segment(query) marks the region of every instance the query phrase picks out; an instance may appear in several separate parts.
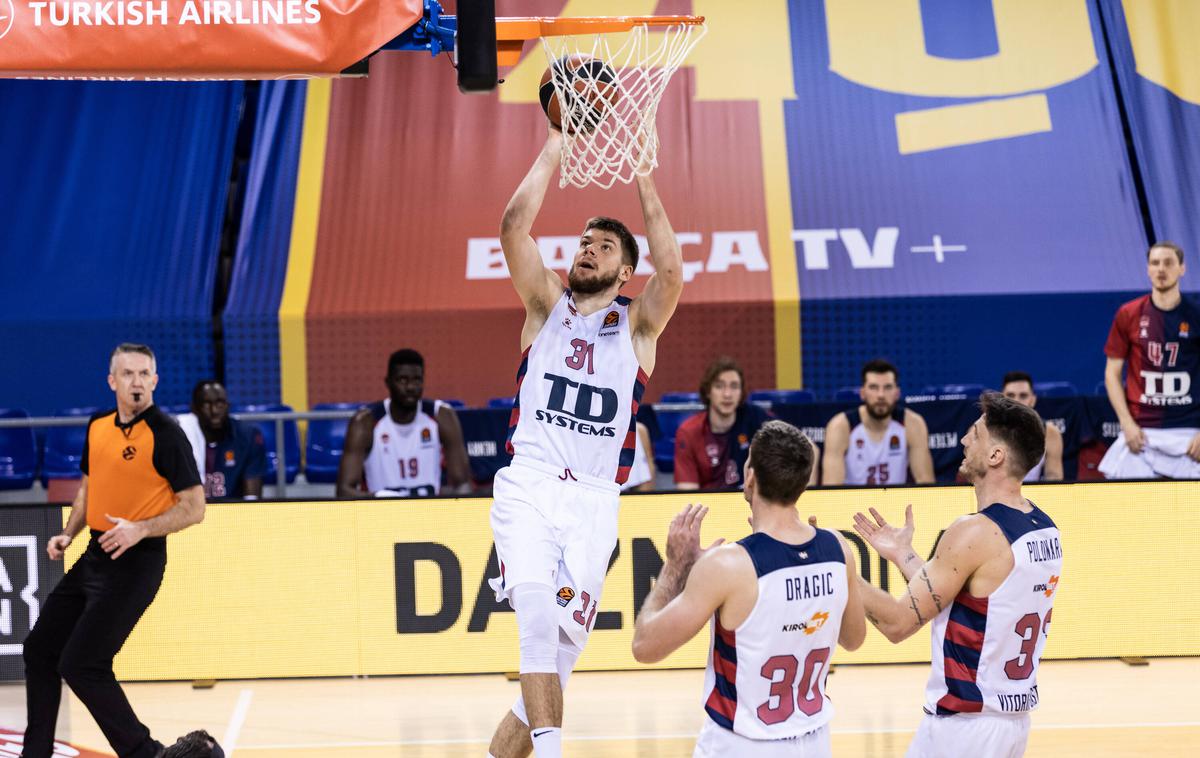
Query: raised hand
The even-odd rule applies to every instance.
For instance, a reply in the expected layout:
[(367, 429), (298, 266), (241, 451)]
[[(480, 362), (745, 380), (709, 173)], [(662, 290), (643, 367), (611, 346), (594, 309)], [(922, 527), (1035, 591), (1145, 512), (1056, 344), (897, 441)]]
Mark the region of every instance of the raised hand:
[(724, 540), (719, 538), (707, 548), (700, 549), (700, 531), (702, 522), (709, 510), (707, 506), (688, 504), (671, 522), (668, 532), (666, 551), (668, 563), (676, 565), (686, 572), (703, 553), (722, 544)]
[(880, 555), (896, 564), (901, 564), (913, 553), (912, 544), (914, 525), (911, 503), (906, 506), (904, 527), (900, 528), (889, 525), (882, 515), (872, 507), (869, 510), (874, 520), (868, 519), (861, 511), (854, 515), (854, 528)]

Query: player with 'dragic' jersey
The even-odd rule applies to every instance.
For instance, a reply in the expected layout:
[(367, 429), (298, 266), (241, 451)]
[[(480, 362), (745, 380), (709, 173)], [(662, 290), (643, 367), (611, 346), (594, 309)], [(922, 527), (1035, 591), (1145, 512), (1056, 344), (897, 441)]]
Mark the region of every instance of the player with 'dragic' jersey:
[(907, 593), (899, 599), (861, 580), (867, 618), (893, 643), (908, 638), (926, 623), (932, 622), (932, 664), (926, 691), (925, 716), (907, 754), (911, 758), (1019, 758), (1024, 752), (1030, 726), (1029, 714), (1040, 702), (1036, 673), (1051, 623), (1052, 607), (1062, 572), (1063, 550), (1058, 530), (1051, 518), (1021, 495), (1021, 480), (1044, 454), (1046, 428), (1034, 409), (996, 393), (985, 393), (981, 401), (983, 413), (963, 438), (964, 460), (959, 473), (973, 483), (979, 512), (952, 522), (938, 541), (933, 558), (923, 563), (911, 546), (914, 528), (910, 504), (903, 529), (890, 526), (874, 508), (871, 519), (856, 513), (854, 528), (884, 557), (896, 564), (908, 581)]
[(639, 662), (657, 662), (685, 643), (708, 622), (712, 630), (703, 694), (704, 721), (694, 753), (696, 757), (736, 756), (750, 758), (821, 757), (830, 755), (830, 721), (835, 713), (825, 683), (835, 645), (855, 650), (865, 637), (865, 623), (854, 561), (847, 545), (837, 532), (812, 527), (802, 519), (795, 505), (808, 482), (815, 459), (815, 447), (800, 431), (783, 421), (769, 421), (754, 436), (745, 468), (745, 498), (750, 504), (753, 534), (734, 544), (699, 550), (699, 530), (707, 508), (688, 506), (672, 523), (668, 537), (666, 562), (636, 621), (632, 652)]
[(559, 275), (546, 266), (530, 233), (563, 152), (563, 134), (552, 127), (543, 150), (510, 200), (501, 223), (501, 244), (512, 282), (527, 311), (520, 341), (522, 355), (508, 441), (513, 463), (496, 473), (491, 518), (500, 575), (490, 581), (499, 601), (508, 601), (516, 612), (520, 649), (521, 696), (500, 722), (488, 751), (498, 758), (528, 755), (531, 747), (537, 758), (561, 757), (562, 689), (593, 627), (606, 573), (616, 542), (620, 484), (628, 479), (636, 453), (636, 412), (655, 362), (657, 341), (677, 305), (683, 287), (681, 250), (649, 173), (635, 177), (653, 271), (636, 299), (618, 293), (631, 280), (639, 258), (638, 241), (625, 225), (614, 219), (597, 216), (586, 221), (565, 287)]

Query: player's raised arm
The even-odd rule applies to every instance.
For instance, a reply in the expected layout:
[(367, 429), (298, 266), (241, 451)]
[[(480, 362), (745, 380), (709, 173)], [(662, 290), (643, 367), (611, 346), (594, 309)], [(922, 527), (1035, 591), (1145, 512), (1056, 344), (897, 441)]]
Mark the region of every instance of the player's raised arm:
[(649, 278), (641, 296), (636, 299), (633, 307), (637, 311), (631, 314), (638, 331), (645, 335), (656, 337), (664, 330), (677, 305), (683, 289), (682, 256), (679, 244), (658, 194), (651, 175), (636, 177), (642, 209), (650, 257), (655, 271)]
[(561, 279), (544, 265), (537, 246), (531, 235), (531, 229), (542, 205), (547, 188), (559, 166), (563, 139), (561, 132), (551, 128), (543, 149), (509, 201), (502, 218), (500, 231), (501, 245), (513, 284), (527, 311), (547, 314), (563, 290)]
[(658, 662), (683, 645), (701, 630), (729, 595), (732, 579), (737, 576), (739, 558), (749, 566), (745, 552), (735, 546), (720, 551), (721, 539), (702, 551), (699, 539), (700, 527), (708, 508), (689, 504), (670, 524), (667, 543), (667, 559), (660, 574), (636, 619), (632, 650), (635, 660), (644, 663)]
[(939, 542), (934, 557), (920, 567), (910, 580), (905, 594), (899, 599), (860, 578), (859, 587), (862, 592), (866, 617), (890, 642), (897, 643), (905, 640), (934, 618), (958, 596), (968, 580), (987, 558), (987, 553), (979, 548), (980, 543), (988, 538), (987, 531), (992, 528), (986, 519), (961, 518), (949, 527)]
[(845, 649), (849, 651), (857, 650), (865, 640), (866, 624), (862, 593), (858, 583), (859, 575), (855, 555), (842, 535), (834, 532), (842, 548), (846, 560), (847, 582), (847, 602), (843, 613), (838, 642)]

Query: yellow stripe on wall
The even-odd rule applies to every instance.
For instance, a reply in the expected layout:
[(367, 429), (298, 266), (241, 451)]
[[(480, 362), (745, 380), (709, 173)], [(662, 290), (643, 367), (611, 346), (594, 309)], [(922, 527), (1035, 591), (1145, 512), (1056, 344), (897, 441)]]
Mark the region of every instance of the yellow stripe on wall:
[[(692, 52), (687, 63), (696, 70), (696, 99), (700, 101), (755, 101), (758, 106), (766, 220), (774, 315), (776, 386), (782, 388), (801, 388), (802, 382), (799, 284), (792, 230), (794, 222), (784, 112), (784, 103), (796, 100), (788, 0), (755, 0), (752, 22), (747, 22), (746, 3), (723, 0), (692, 0), (692, 11), (707, 18), (708, 33)], [(747, 41), (748, 23), (753, 27), (753, 42)]]
[(281, 401), (297, 410), (308, 410), (306, 343), (306, 314), (312, 279), (321, 200), (332, 82), (328, 79), (313, 79), (308, 82), (288, 262), (283, 294), (279, 310)]
[(799, 299), (799, 284), (794, 242), (792, 238), (793, 216), (790, 192), (790, 179), (783, 102), (776, 100), (759, 100), (759, 120), (761, 132), (763, 176), (775, 330), (776, 386), (780, 388), (802, 388), (802, 368)]

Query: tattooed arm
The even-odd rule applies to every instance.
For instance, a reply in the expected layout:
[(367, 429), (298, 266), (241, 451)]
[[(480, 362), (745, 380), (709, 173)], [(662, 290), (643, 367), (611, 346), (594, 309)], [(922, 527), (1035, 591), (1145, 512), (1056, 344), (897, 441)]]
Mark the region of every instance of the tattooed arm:
[(891, 526), (875, 508), (869, 509), (874, 520), (868, 518), (861, 512), (854, 515), (854, 528), (878, 553), (898, 567), (906, 581), (910, 581), (925, 562), (918, 557), (912, 545), (914, 525), (911, 503), (906, 507), (904, 527)]
[(980, 549), (989, 545), (987, 519), (963, 518), (950, 525), (943, 536), (932, 559), (918, 566), (909, 581), (905, 594), (898, 599), (860, 578), (859, 582), (867, 619), (891, 641), (896, 644), (912, 635), (949, 605), (964, 587), (974, 572), (991, 556), (988, 550)]

